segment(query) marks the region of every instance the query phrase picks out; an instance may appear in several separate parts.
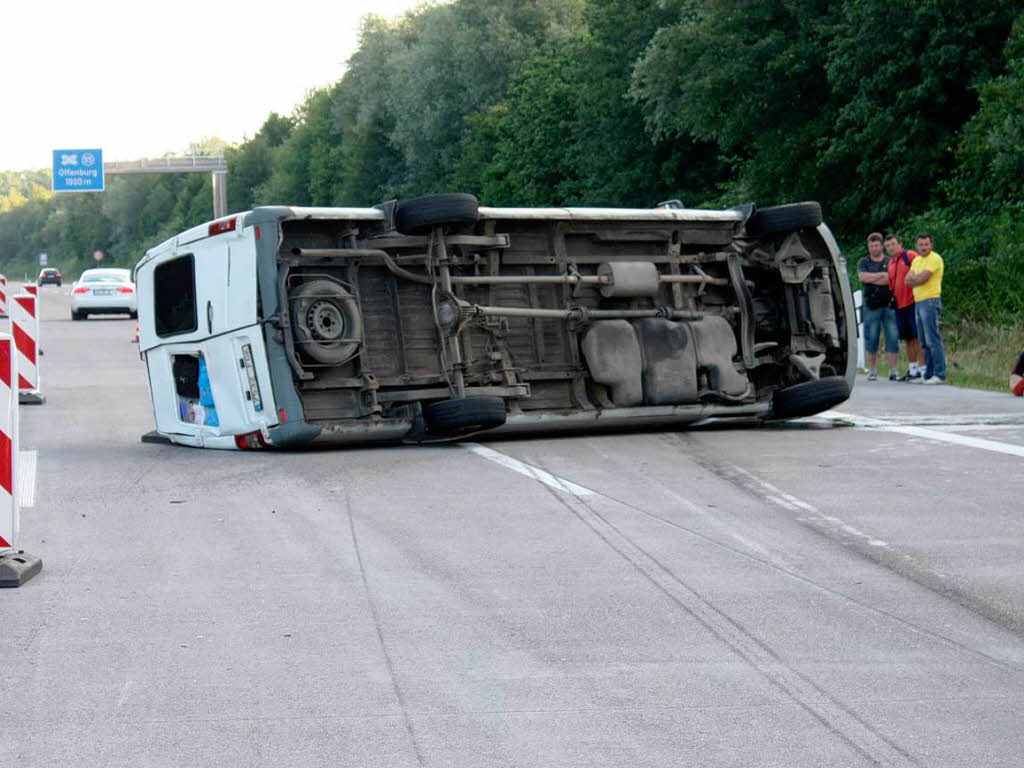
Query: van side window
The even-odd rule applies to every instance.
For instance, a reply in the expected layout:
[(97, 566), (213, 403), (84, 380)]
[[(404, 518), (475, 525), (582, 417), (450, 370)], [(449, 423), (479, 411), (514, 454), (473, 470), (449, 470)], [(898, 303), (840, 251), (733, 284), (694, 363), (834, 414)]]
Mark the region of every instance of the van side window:
[(190, 254), (161, 264), (154, 269), (154, 277), (155, 329), (158, 336), (164, 337), (193, 332), (198, 328), (196, 302), (194, 255)]

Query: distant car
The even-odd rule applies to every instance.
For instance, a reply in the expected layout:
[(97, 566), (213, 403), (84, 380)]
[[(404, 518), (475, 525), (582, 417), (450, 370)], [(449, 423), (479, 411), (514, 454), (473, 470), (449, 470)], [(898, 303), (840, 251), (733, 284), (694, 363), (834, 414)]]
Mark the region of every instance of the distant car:
[(58, 286), (62, 285), (62, 277), (60, 271), (55, 268), (43, 268), (38, 277), (37, 283), (40, 287), (45, 284), (54, 284)]
[(71, 320), (83, 320), (90, 314), (128, 314), (133, 318), (137, 318), (137, 299), (135, 285), (132, 281), (130, 271), (126, 269), (105, 268), (86, 270), (74, 284), (71, 296)]

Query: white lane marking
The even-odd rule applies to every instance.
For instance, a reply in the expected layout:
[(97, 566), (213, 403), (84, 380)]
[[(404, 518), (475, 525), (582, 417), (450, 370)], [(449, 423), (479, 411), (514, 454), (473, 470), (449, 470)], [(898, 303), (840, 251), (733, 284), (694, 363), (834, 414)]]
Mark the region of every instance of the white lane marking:
[(35, 502), (35, 493), (37, 454), (37, 450), (19, 451), (18, 462), (18, 492), (19, 508), (25, 508), (33, 507)]
[(1011, 455), (1024, 458), (1024, 445), (1017, 445), (929, 428), (896, 424), (888, 420), (837, 411), (826, 411), (817, 416), (845, 421), (858, 427), (908, 435), (925, 439)]
[(836, 516), (824, 514), (811, 504), (791, 494), (785, 492), (737, 465), (729, 465), (729, 471), (747, 480), (746, 486), (762, 496), (765, 500), (790, 511), (803, 511), (811, 514), (801, 519), (820, 524), (826, 523), (828, 527), (840, 530), (848, 535), (862, 540), (873, 547), (888, 548), (888, 543), (872, 536), (850, 525)]
[(942, 425), (943, 431), (956, 432), (974, 432), (1017, 431), (1024, 430), (1024, 423), (1004, 423), (1000, 424), (982, 423), (980, 424), (946, 424)]
[[(945, 413), (938, 415), (915, 414), (911, 415), (893, 415), (877, 420), (892, 424), (904, 426), (942, 427), (948, 427), (960, 425), (1009, 425), (1024, 426), (1024, 414), (1006, 413), (964, 413), (956, 414)], [(844, 415), (842, 411), (830, 410), (818, 416), (827, 414), (833, 417), (837, 415)], [(866, 419), (870, 417), (861, 417)]]
[(551, 474), (537, 467), (527, 464), (509, 456), (477, 443), (460, 443), (464, 448), (469, 451), (515, 472), (531, 478), (554, 488), (578, 497), (598, 495), (596, 492), (560, 477)]

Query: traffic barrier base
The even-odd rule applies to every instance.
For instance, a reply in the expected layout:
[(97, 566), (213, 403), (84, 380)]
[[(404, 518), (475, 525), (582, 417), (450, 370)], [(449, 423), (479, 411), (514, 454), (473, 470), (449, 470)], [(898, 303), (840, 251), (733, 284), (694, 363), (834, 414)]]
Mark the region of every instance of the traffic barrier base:
[(42, 568), (42, 561), (40, 557), (27, 553), (22, 550), (12, 550), (5, 552), (0, 552), (0, 588), (19, 587), (39, 573)]

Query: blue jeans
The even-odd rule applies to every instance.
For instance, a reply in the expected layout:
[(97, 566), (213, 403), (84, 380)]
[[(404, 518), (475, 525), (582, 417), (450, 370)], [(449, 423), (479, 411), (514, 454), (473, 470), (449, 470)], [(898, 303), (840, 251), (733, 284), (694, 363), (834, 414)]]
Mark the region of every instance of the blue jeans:
[(946, 362), (944, 348), (940, 328), (942, 307), (941, 298), (932, 298), (915, 302), (915, 315), (918, 328), (918, 336), (925, 355), (926, 366), (924, 378), (937, 377), (946, 380)]
[(899, 338), (896, 315), (896, 310), (889, 307), (884, 307), (877, 309), (872, 309), (865, 305), (861, 309), (864, 336), (865, 352), (875, 355), (879, 349), (879, 335), (884, 329), (885, 345), (885, 352), (894, 354), (899, 352)]

